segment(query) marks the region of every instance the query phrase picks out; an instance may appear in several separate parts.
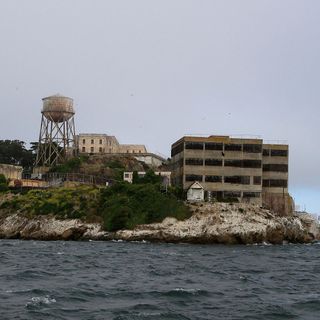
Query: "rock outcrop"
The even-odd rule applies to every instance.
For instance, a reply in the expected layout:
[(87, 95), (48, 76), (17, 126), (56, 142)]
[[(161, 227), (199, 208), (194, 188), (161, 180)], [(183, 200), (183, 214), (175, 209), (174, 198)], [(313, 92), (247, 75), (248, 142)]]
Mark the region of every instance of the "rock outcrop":
[(303, 243), (318, 240), (320, 236), (318, 223), (309, 215), (279, 216), (269, 210), (253, 205), (246, 204), (208, 203), (192, 204), (190, 206), (193, 213), (189, 220), (179, 221), (173, 218), (166, 218), (163, 222), (146, 225), (141, 225), (132, 230), (123, 230), (113, 233), (103, 231), (100, 224), (94, 223), (85, 223), (77, 219), (58, 220), (53, 216), (38, 216), (30, 219), (20, 214), (7, 215), (0, 218), (0, 238), (13, 238), (47, 240), (109, 240), (114, 239), (132, 241), (142, 240), (164, 242), (211, 243), (234, 244), (247, 244), (269, 242), (267, 243), (279, 244), (284, 242)]
[(166, 218), (162, 223), (147, 225), (141, 225), (133, 230), (123, 230), (116, 233), (117, 238), (125, 240), (140, 240), (178, 242), (201, 243), (245, 244), (259, 243), (266, 242), (276, 244), (285, 242), (283, 241), (298, 243), (310, 242), (319, 239), (319, 227), (316, 221), (309, 215), (297, 215), (281, 217), (268, 210), (255, 205), (218, 203), (212, 204), (205, 203), (190, 205), (193, 212), (192, 217), (184, 221), (178, 221), (172, 218)]
[(87, 223), (83, 222), (78, 219), (69, 219), (61, 220), (57, 219), (53, 216), (39, 216), (32, 218), (28, 218), (21, 214), (15, 214), (0, 218), (0, 238), (30, 239), (43, 240), (87, 240), (91, 239), (96, 240), (103, 240), (108, 239), (108, 233), (102, 230), (101, 225), (96, 223)]

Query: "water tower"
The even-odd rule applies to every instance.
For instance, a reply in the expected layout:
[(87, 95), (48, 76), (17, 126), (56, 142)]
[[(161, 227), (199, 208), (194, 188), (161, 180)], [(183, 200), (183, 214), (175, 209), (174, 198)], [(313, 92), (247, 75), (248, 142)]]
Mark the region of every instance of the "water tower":
[(49, 167), (64, 162), (68, 156), (74, 155), (76, 150), (75, 145), (75, 131), (74, 116), (75, 112), (73, 106), (73, 99), (59, 95), (54, 95), (42, 99), (43, 103), (41, 124), (39, 138), (39, 143), (37, 152), (36, 163), (35, 162), (36, 167)]

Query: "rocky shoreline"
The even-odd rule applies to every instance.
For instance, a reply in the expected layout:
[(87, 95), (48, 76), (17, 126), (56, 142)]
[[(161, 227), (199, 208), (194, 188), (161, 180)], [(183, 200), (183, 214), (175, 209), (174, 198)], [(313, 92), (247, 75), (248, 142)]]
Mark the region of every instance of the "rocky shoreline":
[(189, 205), (193, 214), (188, 220), (180, 221), (173, 218), (166, 218), (163, 222), (146, 225), (140, 225), (132, 230), (122, 230), (110, 233), (103, 230), (99, 223), (86, 223), (78, 219), (72, 219), (60, 220), (51, 215), (29, 218), (19, 213), (0, 216), (0, 238), (12, 239), (41, 240), (109, 240), (167, 242), (237, 244), (269, 243), (276, 244), (281, 244), (285, 242), (298, 243), (308, 243), (320, 239), (319, 225), (310, 215), (296, 215), (281, 217), (270, 211), (255, 205), (241, 204), (216, 203), (212, 204), (206, 203)]

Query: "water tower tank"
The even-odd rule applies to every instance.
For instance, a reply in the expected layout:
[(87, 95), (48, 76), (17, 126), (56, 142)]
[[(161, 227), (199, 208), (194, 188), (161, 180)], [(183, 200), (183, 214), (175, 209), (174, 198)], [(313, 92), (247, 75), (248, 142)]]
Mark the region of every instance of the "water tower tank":
[(42, 99), (43, 101), (43, 106), (42, 113), (47, 119), (56, 123), (60, 123), (68, 120), (75, 114), (73, 106), (73, 99), (64, 96), (58, 95), (54, 95)]

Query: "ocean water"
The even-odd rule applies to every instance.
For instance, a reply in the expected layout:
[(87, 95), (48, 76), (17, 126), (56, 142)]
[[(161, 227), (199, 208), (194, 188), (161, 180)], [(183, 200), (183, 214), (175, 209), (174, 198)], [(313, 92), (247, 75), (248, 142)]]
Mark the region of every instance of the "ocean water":
[(111, 242), (51, 242), (8, 240), (0, 240), (0, 320), (15, 319), (76, 319), (153, 320), (219, 319), (320, 319), (320, 244), (271, 246), (266, 245), (242, 246), (167, 244)]

